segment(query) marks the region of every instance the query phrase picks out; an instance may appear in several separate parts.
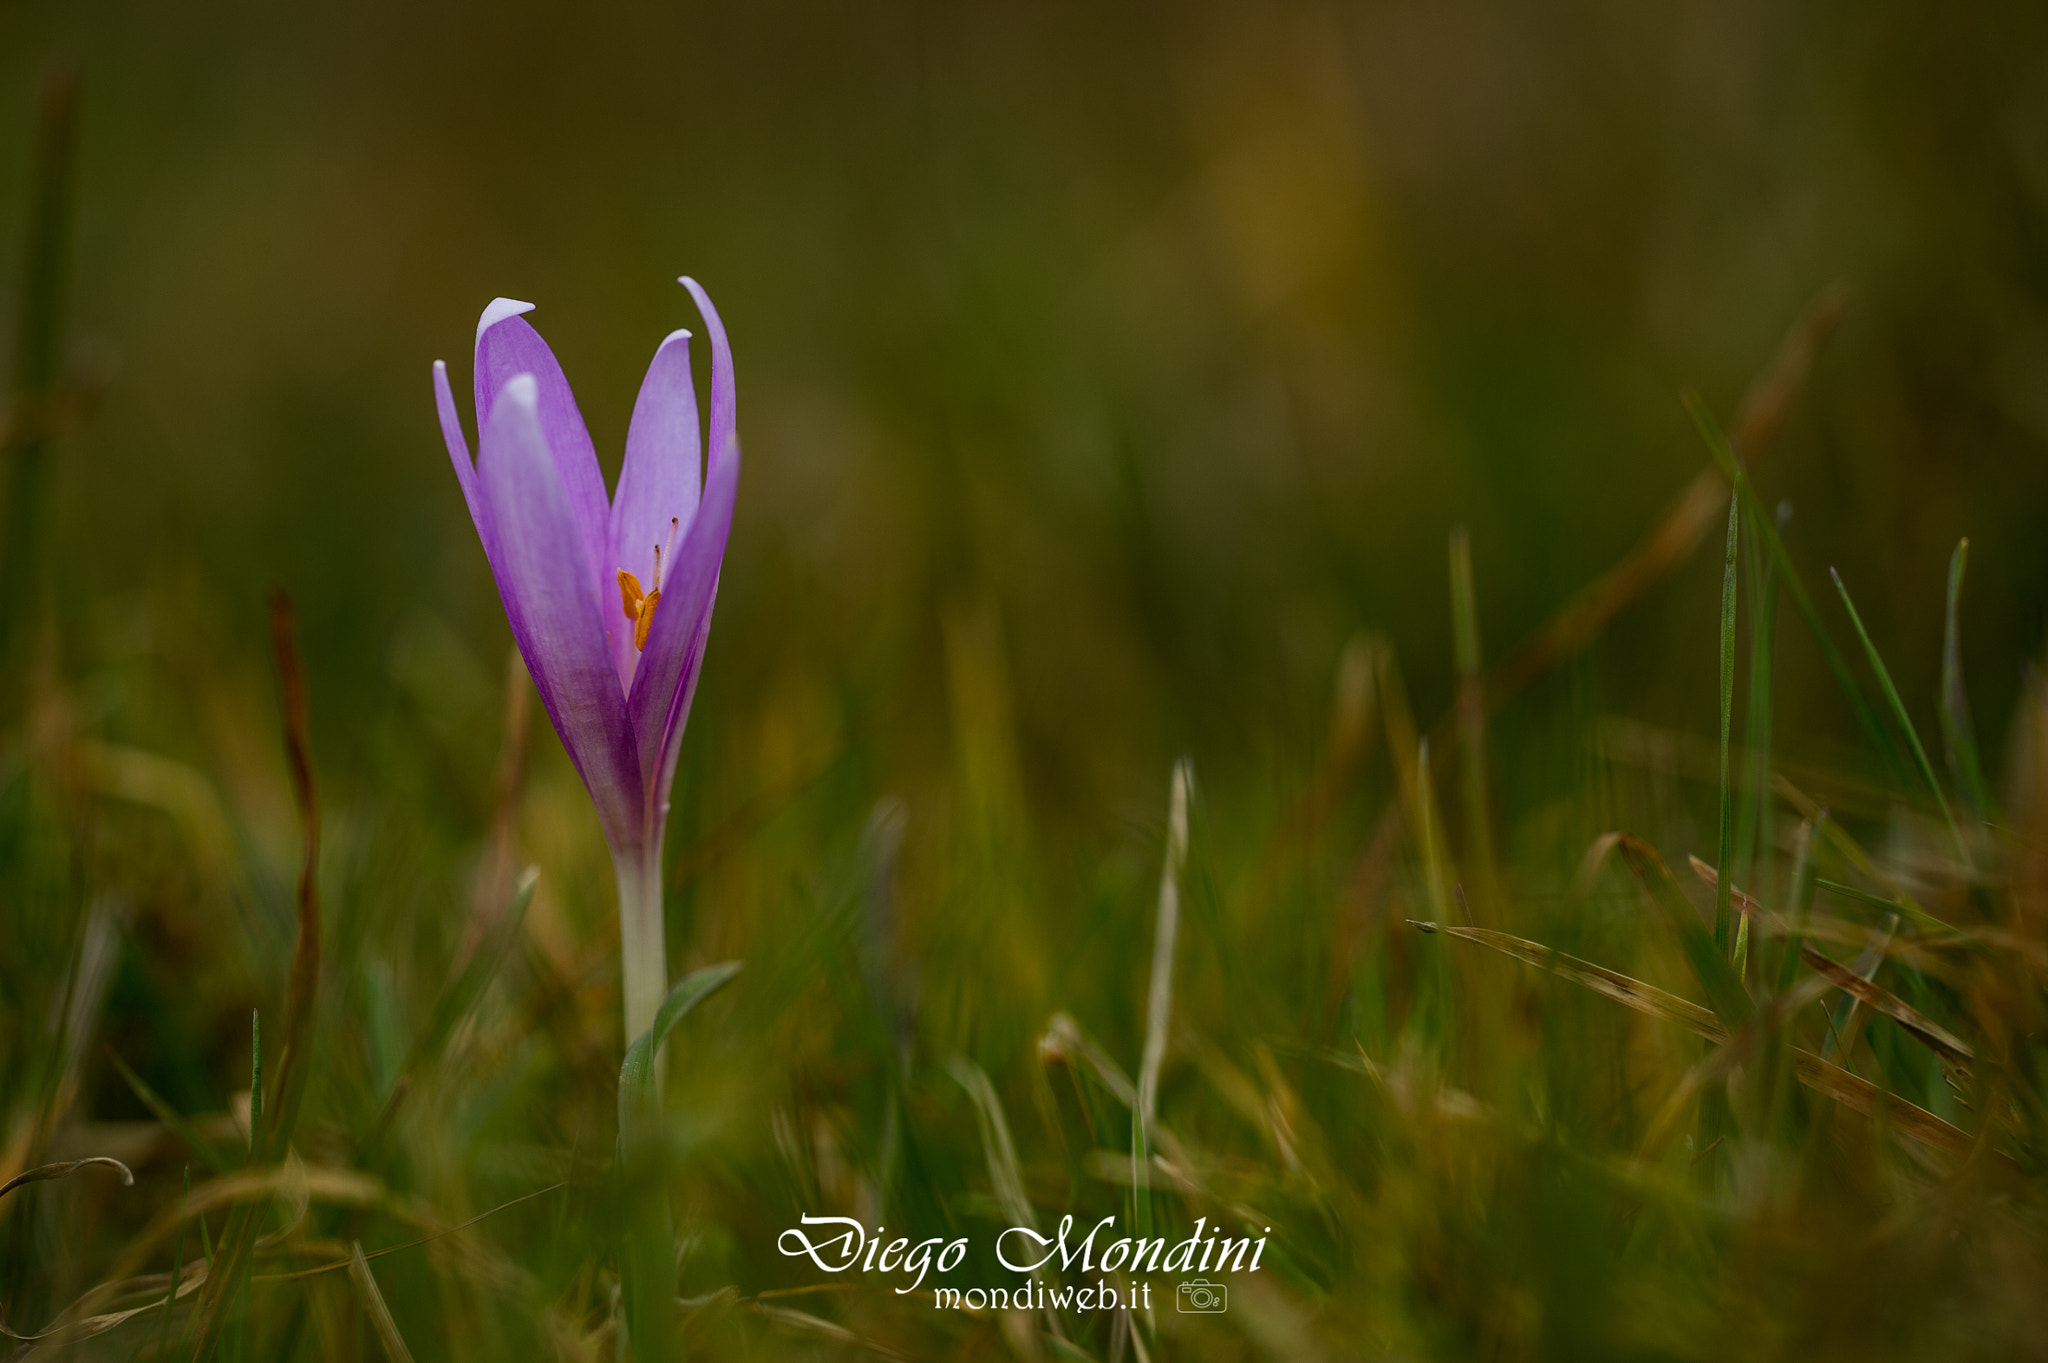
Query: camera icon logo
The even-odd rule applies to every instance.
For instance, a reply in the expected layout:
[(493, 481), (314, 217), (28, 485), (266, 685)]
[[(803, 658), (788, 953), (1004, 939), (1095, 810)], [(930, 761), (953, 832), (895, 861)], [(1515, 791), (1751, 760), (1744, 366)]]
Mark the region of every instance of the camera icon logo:
[(1221, 1313), (1227, 1311), (1227, 1292), (1224, 1285), (1200, 1279), (1180, 1284), (1177, 1289), (1176, 1308), (1178, 1312), (1197, 1314)]

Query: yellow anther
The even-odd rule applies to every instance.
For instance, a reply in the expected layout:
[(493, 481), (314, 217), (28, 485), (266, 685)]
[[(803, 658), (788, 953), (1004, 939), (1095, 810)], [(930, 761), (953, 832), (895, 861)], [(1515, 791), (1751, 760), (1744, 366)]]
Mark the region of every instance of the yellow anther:
[(644, 651), (648, 633), (660, 596), (659, 588), (644, 593), (636, 576), (628, 571), (622, 569), (617, 573), (624, 615), (634, 624), (634, 642), (636, 650)]

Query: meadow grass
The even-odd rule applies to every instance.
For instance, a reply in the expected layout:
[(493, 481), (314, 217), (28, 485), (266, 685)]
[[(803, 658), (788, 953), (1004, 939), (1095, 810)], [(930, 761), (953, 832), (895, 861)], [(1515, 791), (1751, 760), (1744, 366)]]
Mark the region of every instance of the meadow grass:
[[(650, 1036), (617, 1035), (618, 959), (601, 844), (515, 662), (436, 705), (431, 684), (367, 733), (323, 733), (318, 678), (306, 676), (288, 599), (274, 600), (267, 689), (249, 658), (209, 658), (160, 709), (216, 736), (210, 759), (172, 757), (144, 726), (111, 735), (83, 677), (51, 644), (49, 585), (32, 552), (9, 585), (5, 750), (0, 750), (0, 1315), (18, 1358), (609, 1360), (670, 1358), (2015, 1358), (2043, 1352), (2043, 986), (2048, 974), (2048, 690), (2025, 692), (1999, 797), (1977, 748), (1959, 659), (1965, 547), (1948, 569), (1937, 770), (1846, 583), (1830, 616), (1742, 465), (1768, 448), (1838, 301), (1830, 296), (1794, 334), (1724, 435), (1695, 399), (1709, 463), (1639, 546), (1488, 671), (1469, 537), (1450, 537), (1444, 599), (1453, 624), (1456, 702), (1426, 729), (1410, 713), (1396, 641), (1364, 633), (1341, 653), (1326, 741), (1299, 769), (1211, 785), (1196, 753), (1129, 797), (1151, 813), (1072, 847), (1032, 803), (1013, 743), (1000, 627), (970, 604), (945, 624), (952, 782), (909, 803), (868, 781), (854, 736), (738, 783), (755, 794), (717, 811), (683, 799), (667, 883), (676, 989)], [(1670, 602), (1718, 640), (1717, 742), (1625, 721), (1627, 694), (1544, 721), (1555, 761), (1493, 741), (1526, 690), (1564, 679), (1620, 613), (1642, 602), (1724, 524), (1719, 602)], [(1182, 1314), (1165, 1274), (1151, 1310), (942, 1310), (941, 1290), (1075, 1287), (1084, 1274), (1008, 1272), (993, 1255), (999, 1231), (1113, 1217), (1138, 1234), (1176, 1236), (1196, 1221), (1266, 1240), (1259, 1272), (1230, 1273), (1227, 1313)], [(1869, 739), (1863, 755), (1817, 763), (1773, 725), (1778, 597), (1788, 596)], [(912, 1292), (888, 1273), (823, 1274), (779, 1246), (805, 1213), (969, 1246)], [(30, 291), (22, 410), (56, 411), (58, 386)], [(337, 799), (321, 783), (322, 744), (364, 749), (378, 782)], [(1506, 750), (1548, 789), (1504, 821), (1496, 762)], [(8, 436), (17, 467), (39, 469), (58, 427), (29, 422)], [(34, 515), (38, 472), (15, 484), (10, 526)], [(422, 639), (420, 669), (441, 678), (466, 666)]]

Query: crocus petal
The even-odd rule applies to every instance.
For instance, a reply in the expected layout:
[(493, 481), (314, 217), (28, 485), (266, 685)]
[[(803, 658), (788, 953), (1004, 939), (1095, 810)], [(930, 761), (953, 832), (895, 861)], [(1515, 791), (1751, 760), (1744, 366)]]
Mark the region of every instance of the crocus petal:
[[(624, 459), (610, 514), (608, 579), (615, 581), (619, 570), (631, 572), (651, 587), (656, 585), (654, 546), (660, 545), (664, 554), (673, 554), (683, 541), (682, 528), (690, 525), (699, 501), (702, 440), (688, 354), (689, 331), (677, 330), (661, 343), (641, 386), (627, 434)], [(631, 686), (639, 653), (632, 644), (632, 626), (621, 611), (606, 621), (622, 693)]]
[(713, 360), (709, 425), (710, 451), (701, 502), (675, 552), (673, 566), (666, 571), (662, 599), (640, 657), (628, 702), (642, 771), (648, 775), (652, 805), (663, 807), (686, 702), (702, 659), (699, 637), (706, 629), (732, 520), (740, 463), (732, 358), (725, 330), (709, 298), (693, 279), (683, 278), (705, 321)]
[(616, 851), (639, 847), (645, 830), (640, 769), (629, 722), (600, 625), (592, 571), (569, 494), (545, 434), (541, 405), (544, 390), (534, 375), (512, 376), (496, 396), (482, 427), (477, 478), (491, 564), (518, 646), (554, 725), (593, 798), (608, 841)]
[(669, 807), (669, 796), (680, 753), (680, 736), (684, 731), (702, 669), (703, 657), (711, 624), (717, 584), (714, 578), (710, 601), (701, 614), (701, 622), (681, 668), (682, 681), (672, 702), (666, 724), (667, 731), (674, 737), (659, 750), (655, 779), (646, 794), (648, 825), (653, 831), (665, 828)]
[(494, 404), (512, 376), (528, 374), (537, 382), (539, 424), (558, 469), (584, 552), (592, 585), (600, 586), (598, 576), (608, 557), (608, 501), (594, 446), (561, 367), (544, 340), (521, 315), (533, 305), (499, 298), (485, 310), (479, 323), (475, 357), (475, 392), (479, 432), (488, 428)]
[(433, 378), (437, 407), (444, 440), (468, 509), (480, 538), (484, 538), (484, 524), (479, 502), (477, 479), (444, 362), (436, 360), (433, 365)]

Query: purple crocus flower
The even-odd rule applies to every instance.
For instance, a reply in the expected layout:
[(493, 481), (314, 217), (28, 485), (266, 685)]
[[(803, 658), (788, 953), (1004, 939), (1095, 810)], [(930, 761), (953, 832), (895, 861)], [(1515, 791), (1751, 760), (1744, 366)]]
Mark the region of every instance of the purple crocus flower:
[(443, 362), (433, 366), (443, 436), (521, 654), (557, 731), (593, 799), (617, 869), (627, 1042), (651, 1026), (666, 986), (660, 853), (678, 751), (700, 668), (733, 512), (739, 466), (732, 359), (720, 317), (698, 283), (683, 277), (707, 325), (712, 353), (708, 464), (700, 477), (701, 438), (685, 330), (670, 333), (653, 358), (632, 413), (617, 490), (608, 499), (595, 449), (560, 366), (543, 339), (522, 316), (533, 305), (501, 298), (486, 307), (478, 324), (474, 373), (480, 457), (473, 463)]

